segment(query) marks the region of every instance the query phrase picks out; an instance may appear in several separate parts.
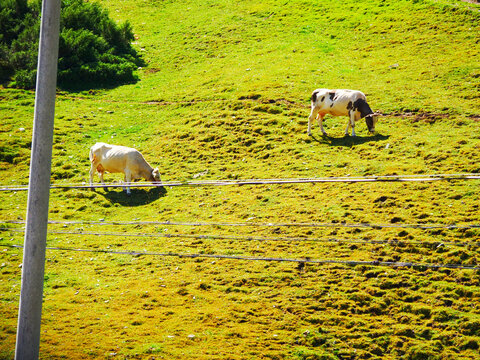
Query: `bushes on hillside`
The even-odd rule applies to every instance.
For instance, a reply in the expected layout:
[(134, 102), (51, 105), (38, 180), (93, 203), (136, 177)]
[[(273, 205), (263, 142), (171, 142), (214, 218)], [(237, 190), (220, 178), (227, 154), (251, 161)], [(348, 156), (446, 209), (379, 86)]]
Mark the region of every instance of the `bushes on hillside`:
[[(135, 81), (134, 70), (141, 65), (141, 60), (131, 45), (134, 38), (131, 26), (128, 22), (118, 25), (108, 16), (108, 12), (100, 7), (97, 3), (87, 3), (82, 0), (62, 0), (59, 48), (58, 77), (57, 82), (60, 88), (84, 88), (102, 86), (107, 86)], [(26, 0), (0, 0), (0, 80), (11, 80), (10, 86), (25, 88), (33, 88), (35, 84), (38, 52), (38, 43), (40, 24), (41, 0), (37, 0), (30, 2)]]

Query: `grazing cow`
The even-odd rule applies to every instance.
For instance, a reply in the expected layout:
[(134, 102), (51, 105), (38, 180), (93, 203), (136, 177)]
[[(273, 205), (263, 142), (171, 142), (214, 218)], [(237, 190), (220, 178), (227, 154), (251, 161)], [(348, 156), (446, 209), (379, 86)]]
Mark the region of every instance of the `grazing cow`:
[[(92, 185), (94, 172), (97, 171), (99, 175), (100, 181), (104, 184), (103, 176), (105, 171), (112, 173), (125, 173), (125, 182), (129, 183), (133, 180), (143, 178), (149, 181), (156, 182), (160, 182), (160, 176), (158, 168), (153, 169), (138, 150), (123, 146), (111, 145), (104, 143), (97, 143), (91, 147), (89, 157), (91, 162), (90, 177), (90, 185)], [(130, 195), (130, 189), (127, 185), (126, 190), (128, 195)]]
[(352, 136), (355, 136), (355, 122), (365, 117), (366, 122), (368, 129), (372, 134), (375, 130), (375, 125), (379, 114), (372, 111), (366, 101), (366, 97), (361, 91), (342, 89), (340, 90), (318, 89), (313, 91), (311, 98), (311, 111), (308, 124), (308, 135), (311, 135), (311, 126), (313, 121), (318, 117), (318, 122), (321, 128), (322, 133), (326, 136), (326, 131), (324, 130), (322, 121), (326, 114), (334, 116), (348, 116), (349, 120), (346, 128), (345, 135), (349, 135), (349, 127), (352, 126)]

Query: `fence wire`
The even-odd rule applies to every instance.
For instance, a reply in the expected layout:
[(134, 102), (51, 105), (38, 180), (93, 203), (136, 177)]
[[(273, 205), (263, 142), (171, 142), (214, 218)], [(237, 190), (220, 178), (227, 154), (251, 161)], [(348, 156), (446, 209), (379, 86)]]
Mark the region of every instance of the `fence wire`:
[[(50, 189), (89, 189), (102, 188), (135, 187), (141, 188), (150, 187), (183, 187), (188, 186), (192, 187), (217, 186), (224, 186), (265, 185), (277, 185), (329, 183), (354, 183), (377, 182), (421, 182), (444, 181), (469, 180), (476, 180), (480, 179), (480, 174), (471, 173), (473, 174), (443, 174), (421, 175), (398, 175), (376, 176), (352, 177), (348, 176), (338, 177), (291, 178), (231, 180), (233, 179), (219, 180), (187, 181), (176, 181), (152, 183), (139, 182), (117, 183), (102, 184), (96, 183), (91, 185), (84, 183), (75, 183), (51, 184)], [(1, 185), (0, 191), (24, 191), (28, 190), (28, 185)]]
[[(343, 222), (331, 223), (267, 223), (251, 222), (239, 223), (217, 222), (185, 222), (163, 221), (93, 221), (83, 220), (75, 221), (49, 220), (48, 224), (71, 225), (80, 225), (123, 226), (131, 225), (135, 226), (139, 225), (166, 226), (211, 227), (295, 227), (318, 228), (362, 228), (379, 229), (394, 228), (404, 229), (437, 230), (441, 229), (448, 230), (457, 230), (480, 229), (480, 224), (468, 224), (464, 225), (454, 224), (386, 224), (360, 223), (347, 223)], [(25, 220), (0, 220), (0, 224), (25, 224)]]
[[(276, 185), (332, 183), (397, 182), (422, 182), (443, 181), (476, 180), (480, 179), (480, 174), (436, 174), (434, 175), (402, 175), (380, 176), (312, 178), (282, 179), (221, 180), (187, 181), (183, 182), (177, 181), (154, 183), (129, 183), (95, 184), (91, 185), (70, 183), (60, 184), (52, 184), (50, 189), (85, 189), (122, 187), (126, 186), (135, 187), (152, 187), (211, 186)], [(48, 247), (47, 250), (86, 252), (141, 256), (154, 256), (165, 257), (225, 259), (247, 261), (264, 261), (287, 262), (322, 264), (363, 265), (418, 268), (442, 268), (480, 270), (480, 266), (456, 264), (439, 264), (403, 262), (368, 261), (306, 259), (295, 259), (268, 257), (259, 257), (213, 254), (193, 254), (185, 253), (133, 251), (121, 251), (94, 249), (80, 249), (65, 247)], [(107, 225), (140, 225), (213, 226), (236, 227), (240, 226), (263, 227), (271, 226), (280, 227), (294, 226), (309, 227), (321, 227), (386, 228), (447, 229), (469, 229), (480, 228), (480, 225), (408, 224), (385, 224), (307, 223), (285, 223), (281, 224), (265, 223), (198, 223), (158, 222), (154, 221), (142, 222), (124, 222), (50, 221), (51, 224), (76, 225), (96, 224)], [(83, 235), (154, 237), (178, 237), (208, 239), (271, 241), (314, 241), (371, 243), (376, 244), (388, 243), (395, 244), (406, 243), (404, 241), (366, 240), (290, 238), (268, 238), (213, 235), (173, 234), (140, 234), (108, 233), (77, 231), (49, 231), (50, 234)], [(443, 243), (415, 241), (414, 244), (443, 245), (447, 244), (465, 246), (470, 245), (479, 246), (479, 242), (467, 242), (459, 243), (453, 242)], [(22, 185), (6, 185), (0, 187), (0, 191), (23, 191), (28, 190), (28, 186)], [(24, 230), (1, 227), (0, 231), (24, 232)], [(0, 244), (1, 247), (18, 248), (23, 248), (23, 245)], [(24, 224), (24, 221), (0, 221), (4, 224)]]
[[(412, 245), (420, 245), (430, 248), (437, 248), (448, 245), (462, 247), (480, 247), (480, 242), (476, 241), (464, 241), (460, 242), (450, 241), (428, 241), (391, 239), (393, 240), (359, 239), (325, 238), (301, 237), (268, 237), (252, 236), (197, 234), (189, 234), (177, 233), (173, 234), (159, 233), (127, 233), (109, 232), (75, 231), (48, 230), (47, 233), (53, 235), (82, 235), (112, 237), (136, 237), (140, 238), (144, 237), (157, 238), (178, 238), (204, 240), (217, 240), (263, 242), (300, 242), (323, 243), (337, 243), (391, 245), (393, 246)], [(4, 228), (0, 227), (0, 231), (4, 232), (21, 233), (23, 234), (26, 230), (22, 229)]]
[[(440, 269), (444, 268), (451, 269), (480, 270), (480, 266), (474, 266), (458, 264), (439, 264), (423, 263), (401, 262), (374, 261), (334, 260), (311, 259), (307, 258), (303, 259), (289, 258), (260, 257), (212, 254), (174, 253), (170, 252), (163, 253), (157, 252), (131, 251), (122, 251), (95, 249), (81, 249), (66, 247), (47, 247), (47, 250), (56, 251), (64, 251), (79, 252), (96, 253), (120, 255), (139, 256), (171, 257), (184, 258), (196, 258), (219, 259), (242, 261), (286, 262), (308, 264), (333, 264), (351, 266), (367, 265), (372, 266), (382, 266), (395, 268), (400, 267), (423, 269)], [(21, 245), (16, 245), (0, 244), (0, 247), (13, 248), (19, 249), (24, 247)]]

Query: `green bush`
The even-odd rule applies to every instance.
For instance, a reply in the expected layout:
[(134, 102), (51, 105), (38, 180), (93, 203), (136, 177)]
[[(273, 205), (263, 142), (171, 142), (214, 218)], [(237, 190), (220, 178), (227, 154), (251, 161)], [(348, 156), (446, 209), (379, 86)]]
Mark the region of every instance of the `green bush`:
[[(102, 86), (108, 86), (136, 81), (135, 69), (143, 63), (131, 45), (134, 38), (132, 28), (128, 22), (118, 25), (109, 17), (108, 12), (95, 3), (87, 3), (82, 0), (62, 0), (59, 46), (58, 77), (57, 81), (59, 87), (70, 89), (81, 89)], [(38, 43), (40, 24), (41, 0), (36, 0), (29, 3), (25, 0), (0, 0), (0, 79), (10, 81), (10, 86), (25, 88), (33, 88), (35, 84), (38, 52)]]

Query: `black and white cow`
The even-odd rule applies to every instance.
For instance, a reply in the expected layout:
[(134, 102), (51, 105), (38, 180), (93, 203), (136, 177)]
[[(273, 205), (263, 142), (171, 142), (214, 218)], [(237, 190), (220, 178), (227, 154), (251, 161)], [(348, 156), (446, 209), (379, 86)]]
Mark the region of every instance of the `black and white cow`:
[(308, 135), (311, 135), (311, 126), (313, 121), (317, 118), (323, 134), (326, 135), (326, 131), (324, 130), (322, 121), (326, 114), (334, 116), (348, 116), (349, 120), (346, 128), (345, 135), (349, 135), (349, 127), (352, 126), (352, 136), (355, 136), (355, 122), (365, 117), (366, 122), (368, 129), (372, 134), (375, 130), (375, 125), (379, 114), (373, 112), (367, 103), (366, 97), (362, 92), (354, 90), (342, 89), (331, 90), (329, 89), (317, 89), (313, 91), (311, 98), (311, 111), (308, 123)]

